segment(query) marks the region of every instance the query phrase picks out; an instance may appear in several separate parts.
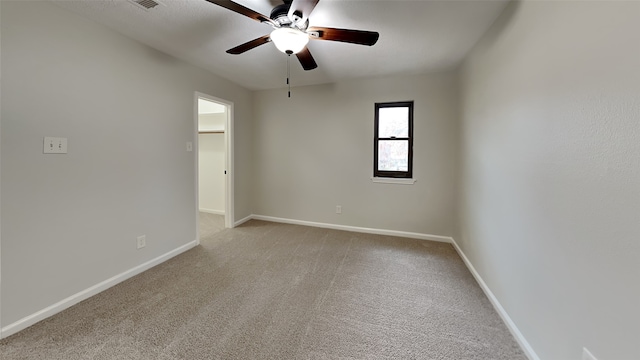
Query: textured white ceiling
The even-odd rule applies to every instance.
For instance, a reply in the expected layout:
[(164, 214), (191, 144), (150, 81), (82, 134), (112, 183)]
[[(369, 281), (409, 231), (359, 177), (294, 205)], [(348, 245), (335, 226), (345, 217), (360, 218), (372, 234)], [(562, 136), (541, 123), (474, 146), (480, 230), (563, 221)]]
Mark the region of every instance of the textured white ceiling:
[[(291, 57), (292, 85), (306, 85), (328, 83), (350, 78), (423, 73), (446, 70), (457, 66), (507, 4), (508, 0), (449, 0), (441, 1), (419, 0), (321, 0), (310, 16), (310, 25), (376, 31), (380, 33), (379, 42), (372, 47), (327, 41), (311, 41), (308, 46), (318, 65), (317, 69), (304, 72), (295, 57)], [(129, 37), (209, 71), (252, 90), (286, 87), (287, 56), (279, 51), (270, 43), (237, 55), (226, 54), (227, 49), (269, 33), (271, 27), (202, 0), (159, 0), (163, 5), (147, 11), (125, 0), (51, 0), (56, 4), (103, 24)], [(236, 2), (268, 16), (273, 6), (282, 3), (277, 0), (237, 0)]]

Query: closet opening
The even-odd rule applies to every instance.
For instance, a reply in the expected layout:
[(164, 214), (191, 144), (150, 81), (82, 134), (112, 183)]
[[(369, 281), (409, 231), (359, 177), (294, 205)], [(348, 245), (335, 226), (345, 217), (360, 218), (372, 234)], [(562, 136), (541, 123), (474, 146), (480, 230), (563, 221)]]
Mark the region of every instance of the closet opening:
[(232, 190), (233, 176), (232, 135), (232, 103), (196, 92), (196, 120), (197, 138), (195, 150), (197, 155), (196, 168), (196, 180), (197, 226), (198, 240), (226, 228), (233, 228), (233, 194)]

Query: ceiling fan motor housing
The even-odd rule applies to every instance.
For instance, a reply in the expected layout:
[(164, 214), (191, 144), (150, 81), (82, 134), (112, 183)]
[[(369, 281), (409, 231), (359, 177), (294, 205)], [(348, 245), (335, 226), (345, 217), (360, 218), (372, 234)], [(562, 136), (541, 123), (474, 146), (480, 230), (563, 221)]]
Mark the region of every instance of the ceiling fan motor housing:
[(293, 15), (293, 20), (288, 15), (291, 4), (289, 2), (277, 6), (273, 8), (270, 14), (271, 19), (282, 27), (287, 27), (296, 28), (302, 31), (307, 30), (309, 23), (308, 19), (303, 23), (299, 23), (302, 19), (302, 14), (296, 11)]

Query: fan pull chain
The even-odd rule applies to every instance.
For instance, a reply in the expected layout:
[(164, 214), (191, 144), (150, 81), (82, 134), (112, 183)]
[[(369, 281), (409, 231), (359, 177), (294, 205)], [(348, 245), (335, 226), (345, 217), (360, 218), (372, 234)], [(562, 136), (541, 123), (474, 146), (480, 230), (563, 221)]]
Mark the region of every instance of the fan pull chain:
[(291, 54), (288, 54), (287, 59), (287, 76), (288, 94), (288, 98), (292, 97), (291, 96), (291, 94), (290, 87), (291, 89), (290, 78), (290, 58)]

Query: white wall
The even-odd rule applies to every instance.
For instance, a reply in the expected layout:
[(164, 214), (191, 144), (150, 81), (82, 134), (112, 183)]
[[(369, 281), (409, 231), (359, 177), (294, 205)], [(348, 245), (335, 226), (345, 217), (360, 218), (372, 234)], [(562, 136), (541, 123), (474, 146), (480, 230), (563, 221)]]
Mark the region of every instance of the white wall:
[[(251, 93), (243, 88), (124, 37), (106, 28), (46, 2), (2, 2), (1, 25), (2, 40), (1, 137), (2, 284), (1, 299), (2, 326), (6, 327), (42, 309), (105, 280), (195, 240), (196, 209), (195, 196), (195, 152), (186, 152), (186, 141), (194, 141), (194, 92), (198, 91), (235, 102), (236, 216), (240, 218), (250, 215), (250, 137)], [(65, 155), (42, 155), (43, 136), (67, 137), (69, 153)], [(147, 248), (136, 250), (136, 235), (147, 235)]]
[[(335, 84), (292, 88), (292, 98), (288, 99), (285, 90), (259, 91), (254, 96), (255, 123), (254, 136), (254, 175), (255, 213), (260, 215), (323, 223), (447, 236), (452, 235), (453, 217), (453, 184), (455, 152), (457, 80), (454, 73), (348, 81)], [(414, 100), (414, 176), (418, 181), (413, 185), (396, 185), (372, 183), (374, 102)], [(341, 205), (343, 213), (339, 215), (335, 213), (335, 205)]]
[(199, 131), (224, 131), (225, 129), (227, 118), (227, 111), (219, 113), (207, 113), (199, 114)]
[[(199, 207), (201, 211), (220, 214), (224, 214), (225, 210), (225, 162), (226, 158), (225, 147), (225, 133), (208, 133), (206, 134), (199, 134), (198, 138), (199, 162)], [(199, 131), (224, 131), (227, 117), (227, 113), (199, 114)]]
[(470, 260), (541, 359), (579, 359), (585, 345), (598, 359), (639, 359), (640, 289), (640, 2), (514, 2), (474, 50), (462, 69), (462, 118), (460, 227), (455, 237)]
[(200, 211), (219, 214), (224, 214), (225, 210), (225, 177), (224, 173), (225, 167), (225, 137), (224, 133), (214, 133), (210, 134), (200, 134), (198, 143), (199, 153), (199, 205)]

